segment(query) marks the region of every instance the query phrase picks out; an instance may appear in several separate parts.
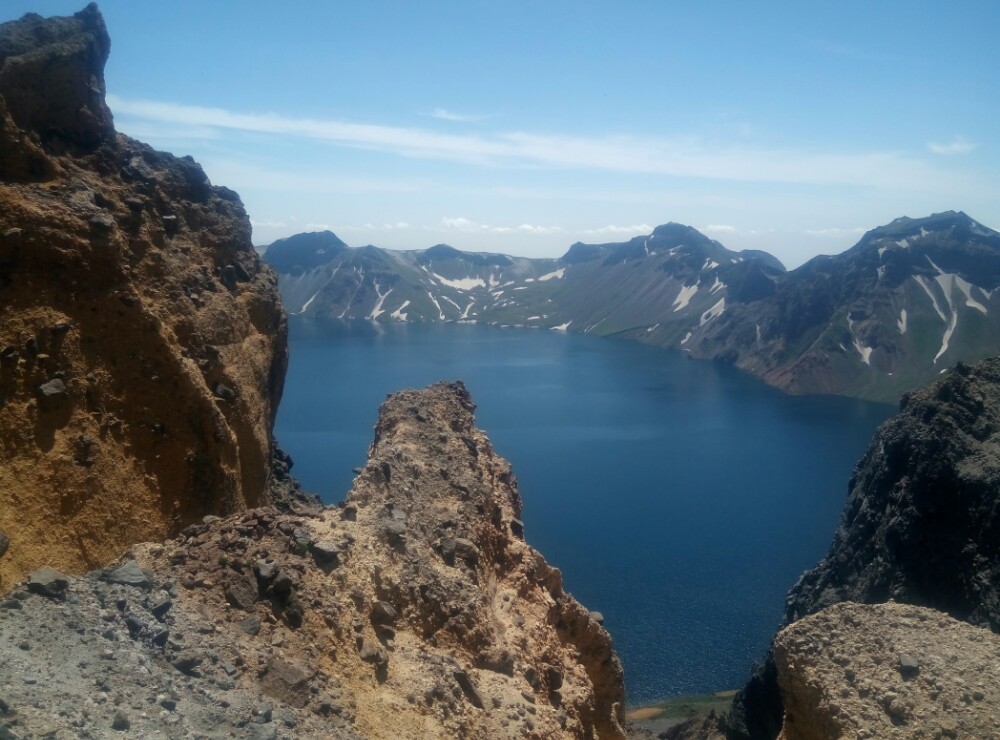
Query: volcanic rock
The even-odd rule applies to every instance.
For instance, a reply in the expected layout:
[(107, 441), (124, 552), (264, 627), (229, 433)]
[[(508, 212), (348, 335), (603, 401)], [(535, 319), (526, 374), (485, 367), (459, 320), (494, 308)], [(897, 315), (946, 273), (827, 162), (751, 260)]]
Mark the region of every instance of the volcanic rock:
[[(135, 542), (168, 537), (208, 513), (227, 513), (271, 501), (272, 424), (282, 388), (287, 351), (285, 314), (279, 303), (274, 272), (262, 266), (252, 246), (248, 216), (232, 191), (214, 187), (191, 157), (175, 157), (117, 133), (105, 99), (104, 67), (111, 46), (101, 13), (93, 3), (74, 16), (46, 19), (34, 14), (0, 25), (0, 296), (0, 447), (0, 529), (17, 535), (0, 564), (0, 591), (5, 591), (43, 563), (74, 573), (111, 562)], [(223, 290), (222, 274), (229, 265), (241, 279)], [(216, 388), (227, 388), (226, 402), (216, 402)], [(81, 453), (79, 440), (93, 443)]]

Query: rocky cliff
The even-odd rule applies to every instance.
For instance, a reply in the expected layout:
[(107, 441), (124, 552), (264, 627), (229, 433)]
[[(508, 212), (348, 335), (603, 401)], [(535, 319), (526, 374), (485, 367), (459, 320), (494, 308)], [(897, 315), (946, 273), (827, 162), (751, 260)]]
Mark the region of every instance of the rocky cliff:
[(105, 100), (103, 70), (111, 46), (104, 22), (94, 4), (72, 17), (45, 19), (33, 14), (0, 26), (0, 519), (0, 593), (43, 562), (75, 573), (107, 563), (137, 541), (166, 537), (206, 514), (230, 512), (268, 503), (272, 452), (271, 429), (286, 366), (286, 319), (279, 302), (274, 272), (261, 265), (251, 245), (249, 220), (235, 192), (213, 185), (193, 159), (163, 153), (115, 132)]
[[(795, 584), (787, 599), (785, 624), (797, 624), (797, 620), (841, 602), (879, 603), (893, 601), (933, 608), (953, 618), (1000, 632), (1000, 510), (996, 504), (1000, 472), (1000, 359), (993, 358), (971, 366), (959, 365), (939, 381), (918, 392), (904, 396), (899, 414), (882, 425), (854, 472), (844, 513), (827, 556)], [(730, 731), (732, 737), (775, 737), (781, 728), (786, 690), (779, 691), (779, 674), (773, 651), (738, 698)], [(992, 697), (994, 711), (1000, 697)]]
[[(137, 736), (315, 737), (622, 738), (623, 677), (608, 632), (562, 588), (560, 574), (524, 541), (519, 498), (509, 464), (494, 453), (486, 436), (474, 426), (472, 401), (461, 384), (440, 384), (423, 391), (405, 391), (390, 397), (381, 409), (369, 458), (340, 507), (297, 506), (288, 514), (267, 507), (191, 525), (168, 543), (137, 545), (124, 565), (69, 579), (45, 568), (0, 604), (0, 659), (7, 681), (0, 696), (0, 724), (23, 737), (71, 727), (80, 736), (105, 736), (112, 728), (129, 729)], [(78, 670), (65, 671), (67, 658)]]

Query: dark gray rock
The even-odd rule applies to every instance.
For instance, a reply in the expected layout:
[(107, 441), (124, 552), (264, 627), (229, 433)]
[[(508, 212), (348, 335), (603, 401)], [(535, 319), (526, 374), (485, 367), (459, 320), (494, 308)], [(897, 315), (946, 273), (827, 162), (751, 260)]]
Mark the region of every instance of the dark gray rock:
[(153, 580), (150, 574), (142, 569), (135, 560), (128, 560), (121, 566), (107, 573), (105, 580), (111, 583), (147, 590), (151, 588), (153, 584)]
[(131, 729), (131, 722), (127, 714), (121, 710), (117, 710), (113, 718), (112, 725), (112, 729), (118, 731), (125, 731)]
[(474, 706), (480, 709), (484, 709), (484, 703), (476, 687), (468, 673), (462, 670), (455, 670), (452, 674), (465, 695)]
[(10, 545), (10, 539), (8, 535), (2, 530), (0, 530), (0, 557), (4, 556), (8, 550)]
[(56, 378), (43, 383), (36, 390), (37, 397), (42, 408), (47, 409), (56, 408), (69, 399), (69, 392), (65, 384), (62, 379)]
[(243, 576), (233, 572), (229, 581), (224, 585), (223, 590), (227, 602), (237, 608), (246, 611), (252, 611), (258, 599), (258, 586), (255, 580), (248, 576)]
[(48, 597), (62, 597), (69, 584), (67, 577), (59, 571), (48, 566), (43, 566), (30, 574), (27, 586), (29, 592)]
[(289, 705), (298, 708), (306, 707), (310, 699), (309, 683), (310, 675), (298, 665), (281, 658), (271, 658), (265, 667), (261, 682), (261, 690), (265, 695)]
[(397, 611), (392, 605), (382, 601), (378, 601), (373, 604), (370, 614), (370, 617), (373, 624), (385, 624), (390, 625), (394, 623), (397, 617)]

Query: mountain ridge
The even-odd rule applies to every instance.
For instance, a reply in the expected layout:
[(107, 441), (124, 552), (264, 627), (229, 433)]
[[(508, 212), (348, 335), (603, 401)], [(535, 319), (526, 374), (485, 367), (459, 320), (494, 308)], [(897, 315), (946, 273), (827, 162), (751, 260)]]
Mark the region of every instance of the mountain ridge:
[[(537, 259), (461, 251), (447, 245), (403, 251), (373, 247), (332, 249), (312, 269), (281, 272), (279, 287), (291, 314), (383, 321), (470, 321), (493, 325), (553, 329), (623, 337), (690, 353), (693, 357), (727, 362), (791, 393), (834, 393), (887, 402), (929, 381), (956, 361), (976, 361), (1000, 349), (1000, 303), (993, 300), (1000, 278), (1000, 235), (957, 210), (919, 218), (901, 217), (867, 232), (856, 245), (837, 255), (819, 256), (788, 272), (776, 258), (760, 250), (733, 251), (690, 226), (671, 222), (622, 243), (572, 244), (561, 258)], [(275, 243), (279, 265), (296, 244), (319, 236), (297, 235)], [(331, 232), (322, 232), (330, 243), (344, 244)], [(302, 263), (315, 261), (315, 254), (303, 254)]]

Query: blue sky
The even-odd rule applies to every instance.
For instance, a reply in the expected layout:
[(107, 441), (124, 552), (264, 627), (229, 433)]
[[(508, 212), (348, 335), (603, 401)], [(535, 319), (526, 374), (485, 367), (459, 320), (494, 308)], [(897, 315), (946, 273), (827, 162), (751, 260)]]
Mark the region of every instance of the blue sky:
[[(464, 249), (557, 257), (574, 241), (620, 241), (672, 220), (693, 225), (731, 248), (768, 249), (791, 267), (818, 253), (836, 253), (854, 244), (864, 231), (900, 216), (961, 209), (992, 228), (1000, 228), (1000, 49), (994, 38), (1000, 18), (1000, 2), (758, 2), (430, 2), (166, 1), (106, 0), (100, 3), (113, 40), (106, 80), (117, 129), (177, 154), (192, 154), (215, 182), (234, 188), (244, 197), (258, 245), (300, 231), (331, 228), (350, 244), (420, 249), (443, 241)], [(31, 12), (66, 15), (80, 9), (84, 0), (5, 0), (3, 20)]]

